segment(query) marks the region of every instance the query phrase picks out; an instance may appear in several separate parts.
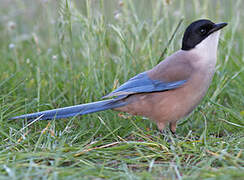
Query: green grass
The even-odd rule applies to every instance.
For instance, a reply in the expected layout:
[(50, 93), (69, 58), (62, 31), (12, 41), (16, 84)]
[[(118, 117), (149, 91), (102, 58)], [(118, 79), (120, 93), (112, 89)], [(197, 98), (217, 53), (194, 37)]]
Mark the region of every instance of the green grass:
[[(0, 8), (0, 150), (0, 179), (150, 179), (234, 179), (239, 180), (244, 178), (244, 43), (243, 39), (244, 35), (244, 4), (242, 0), (197, 1), (193, 0), (168, 0), (154, 1), (140, 0), (132, 1), (128, 0), (118, 1), (111, 0), (91, 1), (44, 1), (18, 0), (12, 1), (2, 0)], [(206, 97), (199, 107), (187, 118), (180, 121), (175, 138), (170, 134), (167, 128), (163, 134), (157, 131), (156, 125), (147, 119), (140, 117), (133, 117), (113, 111), (107, 111), (63, 120), (36, 122), (30, 125), (24, 120), (9, 121), (8, 118), (16, 115), (95, 101), (106, 94), (131, 77), (156, 65), (162, 52), (166, 49), (164, 58), (180, 48), (182, 35), (187, 25), (194, 20), (200, 18), (208, 18), (216, 22), (228, 22), (229, 24), (222, 32), (219, 46), (217, 69), (213, 81)], [(182, 18), (183, 22), (170, 43), (168, 43)]]

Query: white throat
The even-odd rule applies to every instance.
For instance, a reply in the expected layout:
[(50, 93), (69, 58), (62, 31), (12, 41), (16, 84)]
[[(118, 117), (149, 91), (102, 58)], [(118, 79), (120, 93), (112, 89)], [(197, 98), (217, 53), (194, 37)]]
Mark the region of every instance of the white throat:
[(191, 50), (189, 51), (197, 56), (198, 56), (198, 61), (200, 62), (196, 62), (194, 63), (205, 65), (203, 64), (210, 66), (215, 66), (217, 57), (217, 51), (218, 43), (219, 39), (220, 31), (216, 31), (208, 36), (207, 38), (203, 40)]
[(206, 56), (210, 58), (212, 57), (216, 57), (217, 55), (217, 51), (218, 43), (219, 39), (220, 31), (216, 31), (218, 32), (215, 32), (210, 35), (205, 39), (200, 42), (194, 49), (197, 51), (199, 52), (197, 53), (204, 55), (202, 56)]

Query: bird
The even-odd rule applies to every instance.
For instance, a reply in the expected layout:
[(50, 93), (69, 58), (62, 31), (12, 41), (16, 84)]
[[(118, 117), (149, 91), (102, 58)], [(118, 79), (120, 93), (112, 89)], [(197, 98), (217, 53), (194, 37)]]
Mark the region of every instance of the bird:
[(181, 49), (178, 50), (163, 60), (154, 67), (133, 77), (113, 91), (107, 95), (103, 97), (103, 100), (90, 103), (72, 106), (39, 112), (17, 116), (9, 119), (27, 119), (28, 121), (39, 120), (49, 120), (65, 118), (93, 113), (110, 109), (117, 111), (124, 112), (134, 115), (144, 116), (150, 119), (156, 123), (158, 130), (162, 131), (169, 123), (170, 131), (174, 134), (176, 131), (178, 121), (183, 118), (188, 116), (199, 104), (205, 95), (211, 83), (215, 70), (217, 55), (217, 50), (220, 32), (221, 29), (227, 25), (227, 23), (215, 23), (208, 19), (200, 19), (191, 23), (186, 29), (183, 36)]

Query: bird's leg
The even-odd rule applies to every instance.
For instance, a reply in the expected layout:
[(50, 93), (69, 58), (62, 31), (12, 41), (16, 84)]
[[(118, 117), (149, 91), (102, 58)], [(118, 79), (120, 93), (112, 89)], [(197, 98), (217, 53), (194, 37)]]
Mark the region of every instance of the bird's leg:
[(176, 121), (174, 122), (170, 122), (170, 130), (173, 135), (175, 135), (177, 126), (177, 122)]
[(157, 126), (159, 131), (162, 132), (163, 132), (163, 130), (165, 127), (165, 123), (163, 122), (157, 122)]

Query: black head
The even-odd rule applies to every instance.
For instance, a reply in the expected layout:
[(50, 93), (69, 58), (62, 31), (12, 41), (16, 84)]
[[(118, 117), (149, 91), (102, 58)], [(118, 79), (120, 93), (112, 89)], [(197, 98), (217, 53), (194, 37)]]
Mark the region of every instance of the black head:
[(216, 24), (210, 21), (211, 20), (202, 19), (200, 20), (195, 21), (189, 25), (185, 31), (182, 43), (182, 50), (189, 50), (193, 48), (212, 33), (221, 29), (227, 25), (227, 23), (222, 23)]

